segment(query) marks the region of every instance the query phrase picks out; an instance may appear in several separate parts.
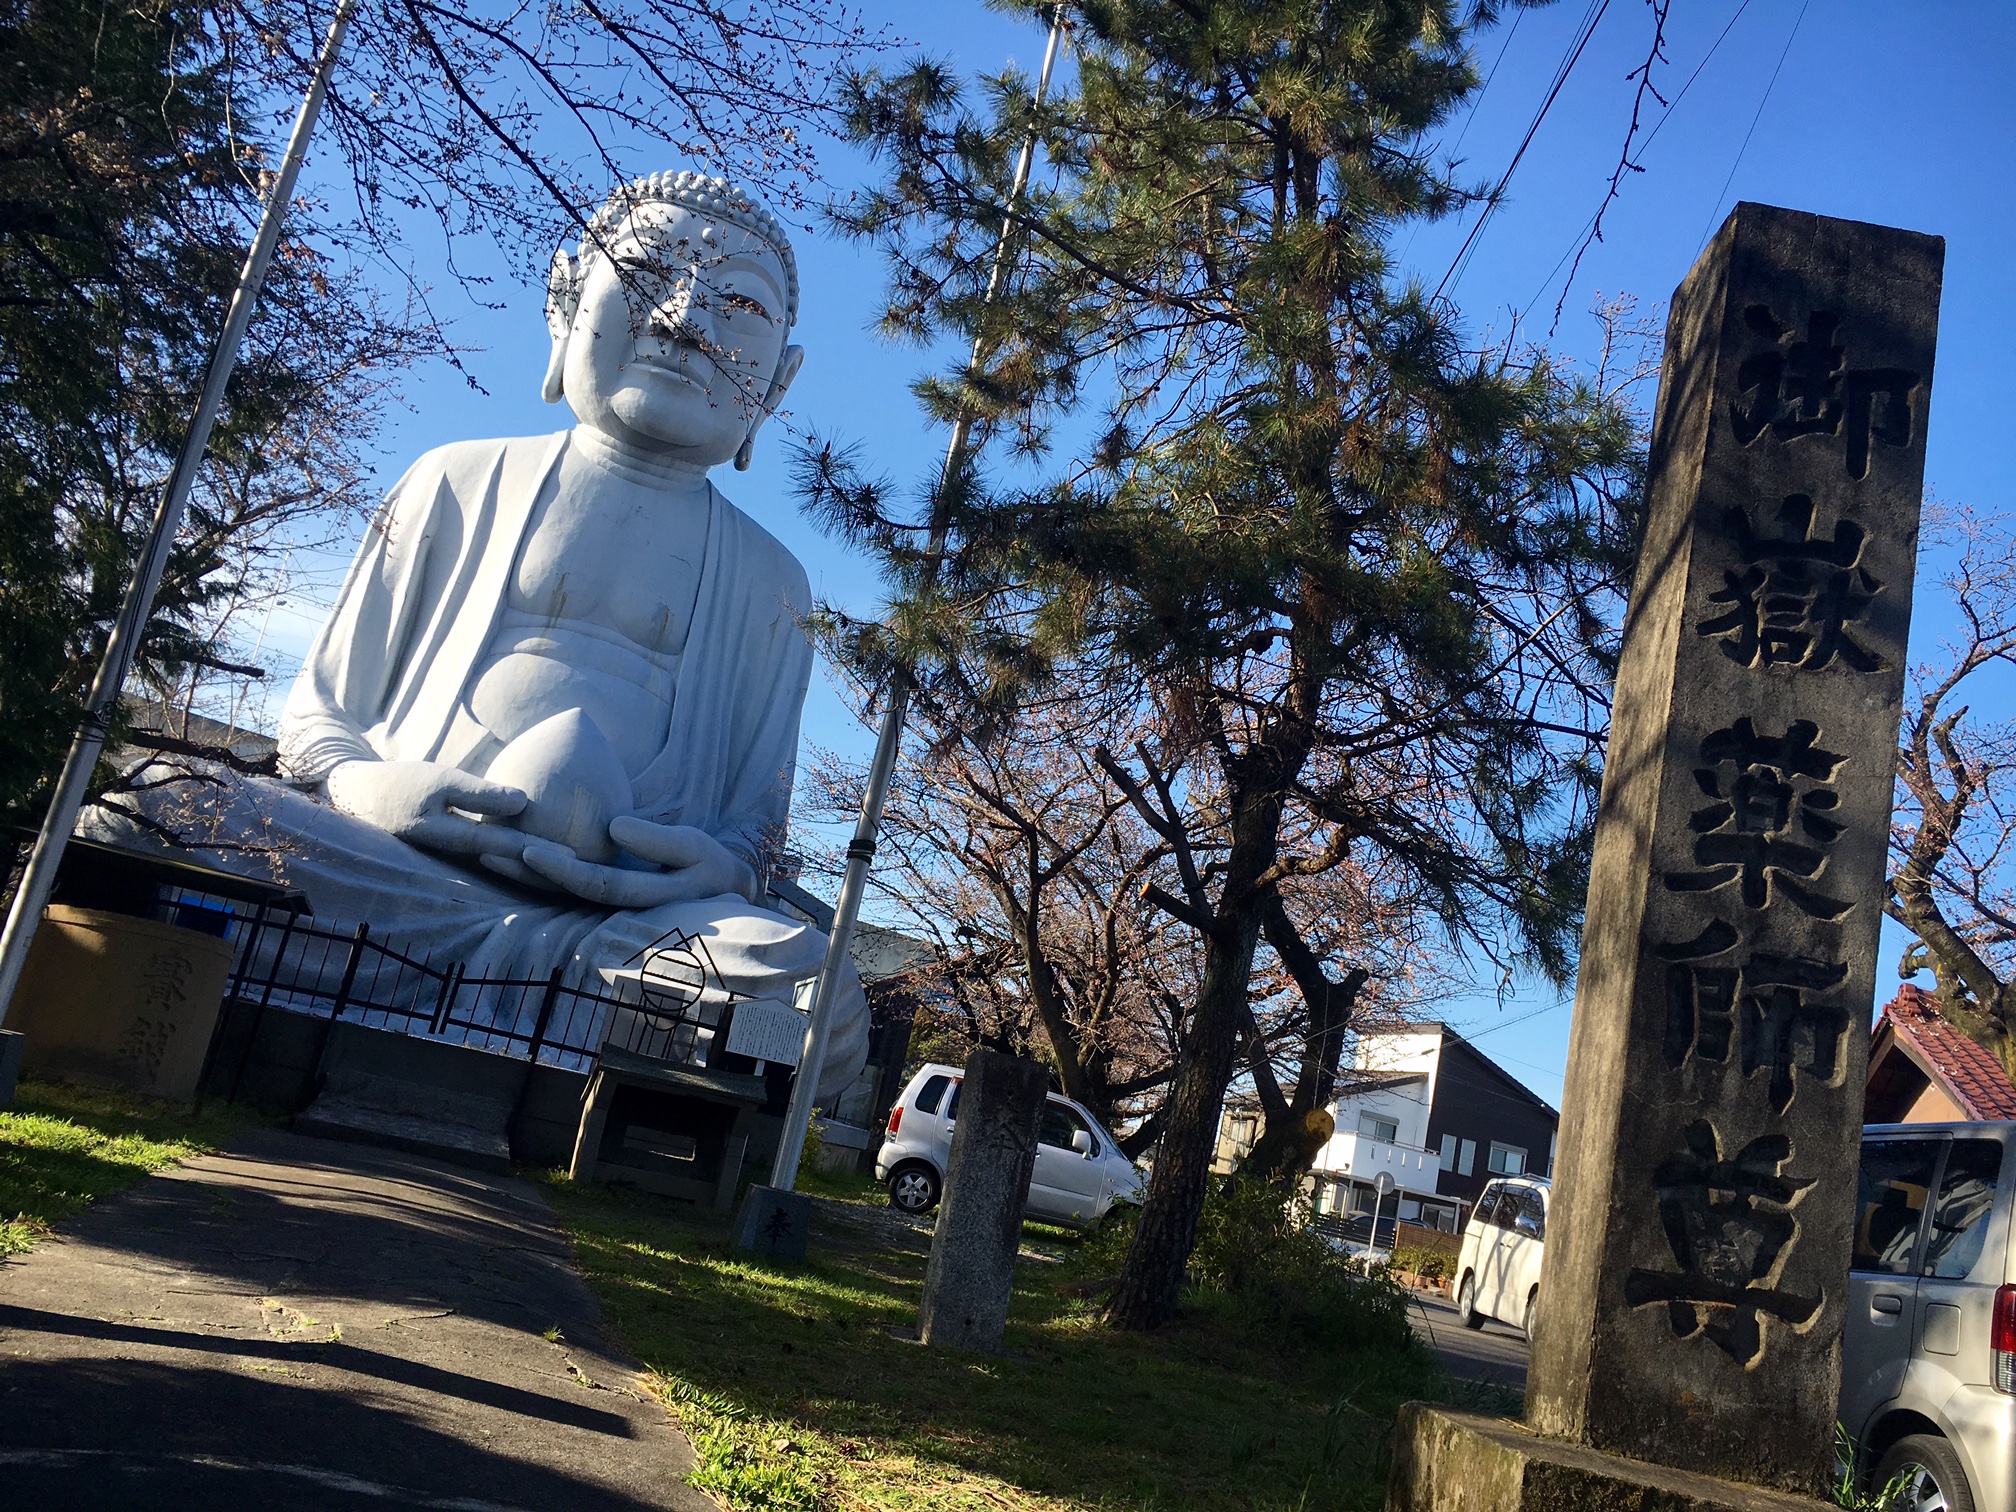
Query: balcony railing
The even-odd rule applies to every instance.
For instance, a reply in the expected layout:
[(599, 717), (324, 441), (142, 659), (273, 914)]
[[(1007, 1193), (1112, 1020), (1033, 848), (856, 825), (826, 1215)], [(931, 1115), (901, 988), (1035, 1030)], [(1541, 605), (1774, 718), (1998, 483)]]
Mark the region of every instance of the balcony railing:
[(1435, 1196), (1437, 1176), (1442, 1166), (1437, 1152), (1389, 1143), (1355, 1131), (1335, 1134), (1318, 1155), (1313, 1168), (1313, 1173), (1340, 1176), (1372, 1184), (1382, 1172), (1390, 1176), (1398, 1189), (1420, 1195)]

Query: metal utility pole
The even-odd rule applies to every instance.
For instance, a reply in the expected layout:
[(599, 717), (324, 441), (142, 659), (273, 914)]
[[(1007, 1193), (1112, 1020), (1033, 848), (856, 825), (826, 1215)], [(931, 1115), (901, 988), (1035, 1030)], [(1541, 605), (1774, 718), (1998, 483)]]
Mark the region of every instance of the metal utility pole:
[(122, 688), (153, 607), (171, 547), (186, 513), (188, 499), (205, 454), (243, 338), (260, 295), (302, 163), (357, 0), (340, 0), (288, 141), (286, 155), (265, 204), (222, 329), (214, 346), (191, 425), (157, 510), (145, 550), (114, 623), (63, 768), (0, 937), (0, 1023), (4, 1023), (68, 839), (75, 824)]
[[(773, 1168), (771, 1186), (781, 1191), (793, 1190), (816, 1094), (818, 1075), (830, 1036), (833, 1004), (841, 971), (847, 962), (870, 867), (877, 848), (882, 810), (901, 740), (913, 681), (909, 668), (899, 668), (892, 678), (856, 829), (846, 852), (847, 861), (831, 927), (828, 949), (814, 991), (805, 1046)], [(934, 582), (950, 528), (943, 499), (968, 449), (972, 419), (964, 414), (955, 422), (936, 491), (927, 551), (926, 586)], [(1031, 173), (1037, 134), (1034, 124), (1024, 142), (1012, 182), (983, 305), (991, 306), (1004, 286), (1011, 261), (1014, 215)], [(1036, 107), (1044, 102), (1067, 29), (1063, 6), (1055, 8), (1034, 97)], [(985, 334), (976, 335), (968, 365), (969, 375), (978, 369), (984, 356)]]

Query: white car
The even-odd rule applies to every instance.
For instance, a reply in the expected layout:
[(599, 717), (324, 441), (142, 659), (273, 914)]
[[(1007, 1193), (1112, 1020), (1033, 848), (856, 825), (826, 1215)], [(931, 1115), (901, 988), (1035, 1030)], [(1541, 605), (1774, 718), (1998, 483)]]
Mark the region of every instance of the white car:
[[(1117, 1204), (1139, 1204), (1145, 1189), (1145, 1174), (1120, 1152), (1114, 1139), (1087, 1110), (1070, 1099), (1050, 1094), (1041, 1128), (1025, 1216), (1031, 1219), (1080, 1229), (1094, 1226)], [(957, 1066), (927, 1063), (913, 1077), (892, 1109), (876, 1161), (875, 1178), (887, 1185), (892, 1206), (912, 1216), (928, 1212), (939, 1200), (949, 1159), (963, 1073)]]
[(1477, 1329), (1490, 1317), (1521, 1329), (1530, 1343), (1538, 1315), (1540, 1281), (1550, 1183), (1546, 1178), (1523, 1176), (1495, 1180), (1484, 1189), (1465, 1229), (1457, 1266), (1456, 1307), (1466, 1327)]

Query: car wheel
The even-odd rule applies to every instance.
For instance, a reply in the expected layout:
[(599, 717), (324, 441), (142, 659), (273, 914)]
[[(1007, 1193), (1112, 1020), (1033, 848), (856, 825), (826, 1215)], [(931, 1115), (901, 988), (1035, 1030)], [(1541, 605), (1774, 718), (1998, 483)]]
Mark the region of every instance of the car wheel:
[(1879, 1494), (1895, 1483), (1899, 1490), (1883, 1504), (1896, 1512), (1974, 1512), (1975, 1502), (1957, 1453), (1945, 1438), (1922, 1433), (1905, 1437), (1892, 1446), (1878, 1464), (1871, 1489)]
[(1482, 1328), (1486, 1320), (1483, 1314), (1476, 1308), (1476, 1287), (1474, 1273), (1466, 1272), (1463, 1276), (1459, 1287), (1456, 1304), (1460, 1319), (1465, 1327), (1473, 1330)]
[(891, 1206), (910, 1216), (918, 1216), (927, 1212), (937, 1204), (940, 1194), (940, 1183), (937, 1175), (930, 1167), (920, 1164), (906, 1164), (893, 1171), (887, 1184)]
[(1529, 1294), (1523, 1315), (1522, 1330), (1529, 1347), (1533, 1344), (1538, 1315), (1537, 1287)]

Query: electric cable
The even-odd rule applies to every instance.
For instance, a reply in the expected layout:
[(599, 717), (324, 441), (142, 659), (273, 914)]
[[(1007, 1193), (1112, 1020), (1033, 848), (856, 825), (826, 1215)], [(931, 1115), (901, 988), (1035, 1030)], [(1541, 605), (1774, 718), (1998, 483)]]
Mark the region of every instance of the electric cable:
[[(1496, 59), (1474, 97), (1456, 141), (1447, 150), (1447, 157), (1452, 163), (1476, 118), (1484, 98), (1504, 61), (1513, 39), (1526, 12), (1522, 9), (1514, 17)], [(1408, 237), (1407, 243), (1403, 246), (1399, 260), (1404, 264), (1422, 224), (1417, 220)]]
[(1505, 172), (1486, 199), (1485, 208), (1460, 247), (1448, 270), (1436, 286), (1433, 297), (1438, 299), (1454, 280), (1459, 282), (1485, 228), (1503, 200), (1504, 191), (1587, 46), (1609, 5), (1610, 0), (1591, 0), (1591, 4), (1543, 100)]
[[(1724, 28), (1649, 132), (1639, 149), (1641, 162), (1655, 139), (1682, 102), (1737, 23), (1748, 10), (1751, 0), (1742, 0)], [(1574, 240), (1545, 276), (1526, 307), (1530, 309), (1538, 305), (1551, 281), (1589, 234), (1597, 218), (1602, 213), (1600, 209), (1581, 227)], [(1569, 291), (1565, 286), (1561, 295), (1564, 302)]]
[(1712, 206), (1708, 224), (1699, 240), (1699, 245), (1704, 247), (1714, 232), (1723, 197), (1727, 194), (1768, 103), (1811, 2), (1806, 0), (1792, 28), (1762, 97), (1727, 177)]
[(1448, 150), (1451, 157), (1459, 150), (1476, 118), (1479, 108), (1504, 61), (1521, 22), (1526, 12), (1522, 10), (1514, 16), (1497, 57), (1474, 98), (1463, 127), (1455, 142)]

